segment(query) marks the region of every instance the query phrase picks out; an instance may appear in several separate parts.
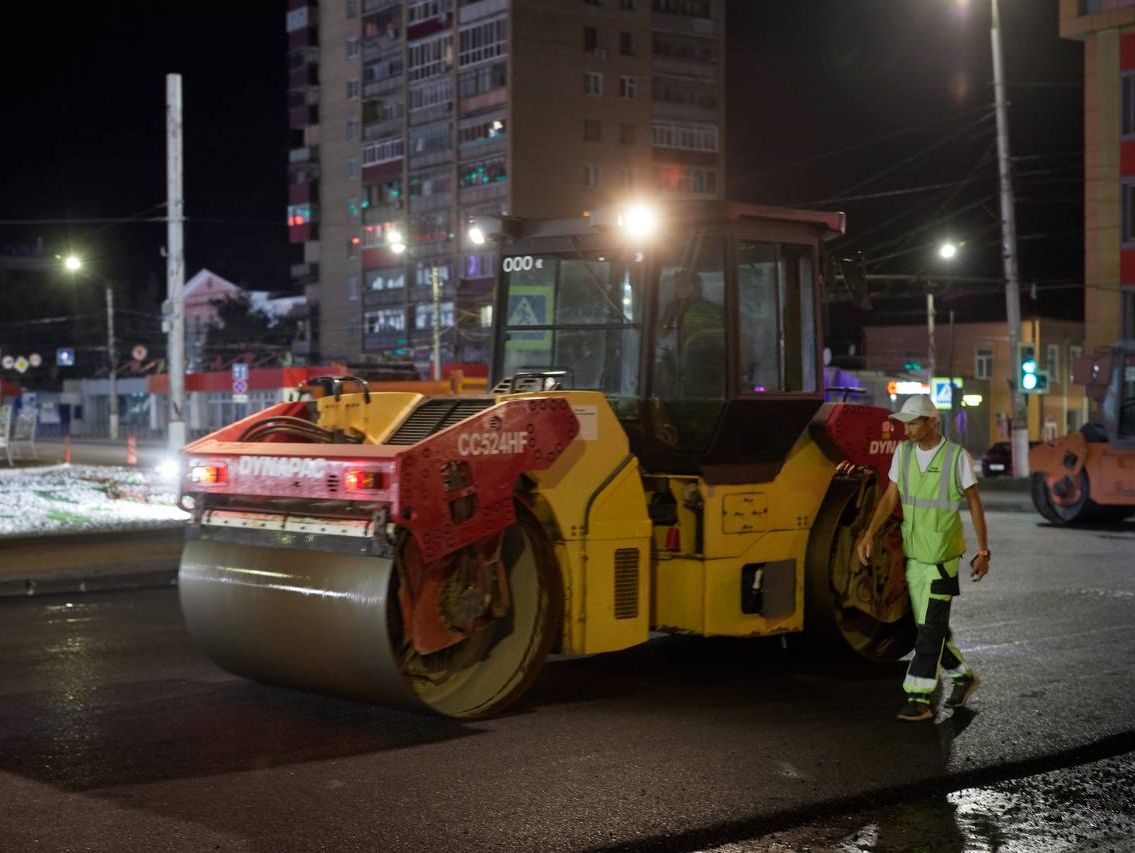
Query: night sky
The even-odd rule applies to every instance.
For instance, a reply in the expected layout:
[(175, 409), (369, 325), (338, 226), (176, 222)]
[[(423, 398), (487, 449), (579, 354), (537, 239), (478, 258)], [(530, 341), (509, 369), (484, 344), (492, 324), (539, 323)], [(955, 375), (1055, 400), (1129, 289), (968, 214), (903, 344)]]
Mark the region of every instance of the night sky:
[[(5, 128), (0, 143), (0, 247), (18, 247), (42, 238), (50, 251), (68, 244), (83, 251), (103, 273), (125, 283), (141, 315), (164, 294), (164, 223), (13, 225), (12, 220), (159, 217), (165, 200), (164, 75), (175, 70), (184, 76), (186, 137), (187, 275), (204, 266), (252, 289), (285, 290), (294, 253), (284, 229), (287, 157), (284, 2), (151, 3), (11, 4), (4, 23), (11, 45), (0, 58), (6, 83)], [(955, 266), (958, 275), (999, 275), (988, 2), (950, 0), (729, 0), (728, 193), (737, 200), (843, 208), (849, 215), (849, 235), (842, 248), (866, 252), (869, 272), (932, 273), (932, 243), (947, 236), (967, 244)], [(1042, 305), (1079, 305), (1079, 293), (1067, 286), (1082, 276), (1082, 47), (1058, 38), (1057, 0), (1002, 0), (1018, 185), (1022, 275), (1028, 291), (1035, 282)], [(943, 295), (963, 310), (982, 288), (954, 286)], [(896, 303), (879, 308), (901, 318), (905, 307)], [(36, 51), (10, 49), (21, 38)]]

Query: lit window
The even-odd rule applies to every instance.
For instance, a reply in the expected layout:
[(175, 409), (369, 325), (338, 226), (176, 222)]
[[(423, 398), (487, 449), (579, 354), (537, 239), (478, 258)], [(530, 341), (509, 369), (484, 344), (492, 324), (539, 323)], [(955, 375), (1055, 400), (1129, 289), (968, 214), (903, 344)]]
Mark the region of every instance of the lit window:
[(991, 379), (993, 370), (993, 351), (990, 349), (978, 349), (975, 353), (975, 367), (974, 376), (978, 379)]
[(288, 205), (288, 226), (298, 226), (308, 224), (312, 221), (311, 204), (303, 204), (299, 205)]

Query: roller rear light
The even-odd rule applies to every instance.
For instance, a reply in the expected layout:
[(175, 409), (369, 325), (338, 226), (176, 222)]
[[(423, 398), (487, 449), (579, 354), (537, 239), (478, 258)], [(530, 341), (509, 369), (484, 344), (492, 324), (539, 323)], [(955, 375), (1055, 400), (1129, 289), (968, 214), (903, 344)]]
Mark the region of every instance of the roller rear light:
[(191, 483), (202, 485), (215, 485), (227, 483), (227, 467), (223, 465), (197, 465), (190, 468), (188, 472), (188, 478)]
[(382, 482), (380, 473), (374, 471), (350, 470), (345, 473), (343, 482), (346, 490), (375, 490), (381, 488)]

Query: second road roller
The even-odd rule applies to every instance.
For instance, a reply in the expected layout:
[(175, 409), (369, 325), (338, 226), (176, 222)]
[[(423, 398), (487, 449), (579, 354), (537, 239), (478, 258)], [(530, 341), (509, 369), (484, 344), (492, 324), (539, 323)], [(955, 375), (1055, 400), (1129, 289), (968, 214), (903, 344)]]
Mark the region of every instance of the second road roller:
[(192, 516), (179, 574), (180, 603), (191, 634), (216, 664), (252, 679), (469, 718), (496, 714), (526, 693), (549, 654), (607, 653), (646, 642), (653, 632), (750, 637), (801, 633), (875, 661), (896, 661), (913, 647), (914, 627), (905, 588), (899, 519), (882, 526), (870, 566), (860, 566), (853, 548), (886, 485), (886, 468), (902, 432), (885, 408), (825, 400), (821, 326), (826, 242), (844, 231), (843, 214), (716, 202), (685, 202), (669, 209), (627, 208), (570, 220), (497, 219), (479, 225), (500, 244), (491, 382), (482, 396), (431, 396), (405, 391), (372, 391), (361, 377), (337, 376), (314, 382), (311, 394), (275, 405), (186, 446), (180, 503)]

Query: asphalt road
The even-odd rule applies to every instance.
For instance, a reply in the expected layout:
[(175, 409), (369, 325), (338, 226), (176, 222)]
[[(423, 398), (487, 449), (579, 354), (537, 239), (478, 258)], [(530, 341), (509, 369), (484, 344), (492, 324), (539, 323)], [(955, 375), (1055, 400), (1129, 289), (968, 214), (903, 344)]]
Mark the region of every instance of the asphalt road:
[(960, 645), (985, 680), (970, 710), (920, 725), (895, 721), (903, 667), (816, 660), (771, 642), (664, 638), (628, 653), (551, 662), (523, 706), (499, 720), (460, 723), (259, 685), (229, 676), (201, 657), (182, 627), (174, 589), (0, 600), (0, 850), (567, 850), (613, 847), (677, 850), (703, 849), (790, 828), (822, 816), (897, 803), (1107, 758), (1134, 750), (1135, 523), (1094, 531), (1053, 529), (1026, 513), (991, 513), (993, 570), (985, 582), (965, 585), (953, 619)]

